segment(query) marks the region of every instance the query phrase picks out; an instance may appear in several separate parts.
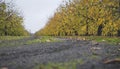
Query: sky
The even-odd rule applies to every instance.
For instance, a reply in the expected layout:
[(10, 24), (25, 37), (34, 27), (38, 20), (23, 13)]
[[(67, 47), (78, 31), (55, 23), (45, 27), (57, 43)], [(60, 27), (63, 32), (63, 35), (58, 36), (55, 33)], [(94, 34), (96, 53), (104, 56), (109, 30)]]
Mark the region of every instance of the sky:
[(22, 13), (24, 17), (24, 25), (27, 30), (32, 33), (34, 33), (44, 27), (48, 20), (48, 18), (52, 16), (57, 8), (59, 7), (59, 5), (63, 3), (63, 0), (15, 0), (15, 4), (17, 5), (17, 9), (18, 7)]

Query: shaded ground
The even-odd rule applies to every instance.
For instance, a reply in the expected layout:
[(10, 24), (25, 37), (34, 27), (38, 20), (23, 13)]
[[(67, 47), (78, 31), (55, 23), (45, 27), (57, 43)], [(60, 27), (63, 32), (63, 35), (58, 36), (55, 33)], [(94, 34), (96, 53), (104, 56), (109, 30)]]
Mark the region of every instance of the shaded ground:
[(75, 40), (64, 40), (63, 42), (39, 43), (28, 45), (17, 46), (9, 47), (1, 47), (0, 50), (0, 67), (7, 67), (9, 69), (33, 69), (34, 67), (35, 66), (42, 63), (43, 64), (47, 64), (49, 62), (53, 62), (57, 63), (62, 62), (69, 62), (69, 61), (82, 59), (83, 60), (83, 64), (77, 64), (76, 67), (78, 69), (120, 69), (120, 62), (111, 62), (106, 64), (105, 62), (109, 60), (116, 59), (120, 59), (120, 46), (116, 46), (103, 43), (97, 43), (93, 41)]

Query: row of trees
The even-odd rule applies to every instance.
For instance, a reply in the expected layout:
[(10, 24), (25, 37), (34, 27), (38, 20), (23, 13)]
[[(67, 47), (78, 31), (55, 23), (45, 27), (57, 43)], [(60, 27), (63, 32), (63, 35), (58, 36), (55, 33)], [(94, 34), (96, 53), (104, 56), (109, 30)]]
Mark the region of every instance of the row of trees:
[(18, 12), (19, 11), (15, 9), (15, 6), (12, 2), (8, 3), (4, 1), (0, 0), (0, 36), (9, 36), (7, 35), (12, 36), (24, 36), (29, 34), (25, 29), (23, 25), (23, 16), (20, 16), (22, 15)]
[(80, 35), (84, 35), (89, 36), (87, 35), (104, 36), (120, 36), (120, 1), (118, 0), (69, 0), (71, 1), (67, 2), (59, 7), (53, 17), (51, 17), (45, 27), (37, 32), (36, 31), (36, 35), (43, 35), (60, 36), (71, 36)]

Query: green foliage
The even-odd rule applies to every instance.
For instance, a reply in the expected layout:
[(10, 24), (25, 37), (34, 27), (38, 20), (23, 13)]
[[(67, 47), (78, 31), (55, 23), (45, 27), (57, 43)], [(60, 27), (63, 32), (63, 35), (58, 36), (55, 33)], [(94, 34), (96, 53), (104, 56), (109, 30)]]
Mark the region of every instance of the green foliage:
[(120, 1), (118, 0), (72, 0), (68, 2), (67, 2), (59, 7), (57, 11), (54, 15), (54, 16), (50, 18), (46, 26), (42, 29), (37, 32), (36, 31), (36, 35), (42, 35), (59, 36), (73, 36), (78, 35), (76, 36), (83, 35), (90, 35), (97, 36), (95, 35), (102, 36), (116, 36), (120, 35), (120, 17), (119, 10), (120, 6), (119, 5)]
[(12, 3), (1, 2), (0, 5), (0, 36), (25, 36), (30, 34), (25, 30), (25, 28), (23, 26), (23, 18), (19, 12), (14, 8), (16, 7), (11, 6), (14, 4)]

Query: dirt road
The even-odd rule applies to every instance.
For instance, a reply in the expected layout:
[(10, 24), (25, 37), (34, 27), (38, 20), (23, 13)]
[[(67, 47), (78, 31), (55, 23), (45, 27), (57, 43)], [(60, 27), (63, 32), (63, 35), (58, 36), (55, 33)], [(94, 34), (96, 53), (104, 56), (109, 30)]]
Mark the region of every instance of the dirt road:
[(4, 47), (0, 48), (0, 68), (5, 67), (7, 67), (9, 69), (33, 69), (34, 67), (35, 66), (41, 63), (44, 64), (48, 63), (49, 62), (66, 62), (74, 60), (80, 59), (84, 60), (84, 64), (80, 65), (80, 64), (77, 65), (77, 69), (120, 69), (120, 62), (112, 62), (104, 63), (106, 62), (113, 59), (120, 58), (120, 46), (116, 46), (103, 43), (97, 43), (92, 41), (76, 40), (65, 40), (62, 42), (39, 43), (28, 45), (19, 46), (9, 47)]

